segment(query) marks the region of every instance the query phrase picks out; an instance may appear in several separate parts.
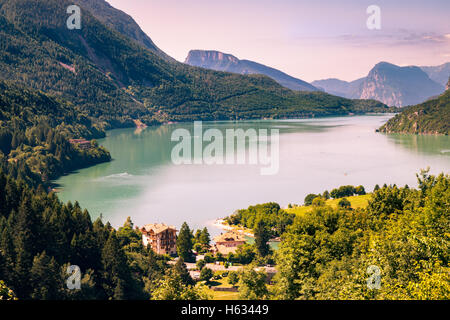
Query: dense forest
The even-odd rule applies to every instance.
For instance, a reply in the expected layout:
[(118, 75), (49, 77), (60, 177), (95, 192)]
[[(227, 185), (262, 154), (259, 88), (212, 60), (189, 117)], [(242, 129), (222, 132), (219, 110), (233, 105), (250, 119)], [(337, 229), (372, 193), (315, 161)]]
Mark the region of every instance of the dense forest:
[(393, 133), (429, 134), (443, 134), (448, 135), (450, 132), (450, 90), (448, 90), (450, 79), (447, 85), (447, 91), (438, 97), (429, 100), (419, 105), (407, 107), (407, 108), (390, 120), (380, 128), (380, 132)]
[[(43, 189), (32, 189), (22, 183), (0, 173), (0, 278), (3, 282), (4, 287), (9, 288), (17, 299), (147, 299), (151, 297), (151, 292), (159, 280), (164, 280), (167, 257), (157, 256), (150, 250), (143, 247), (140, 234), (134, 228), (130, 219), (116, 231), (108, 223), (105, 224), (99, 219), (92, 223), (88, 211), (81, 209), (77, 203), (62, 204), (55, 194), (47, 194)], [(67, 269), (68, 265), (78, 265), (82, 273), (81, 290), (69, 290), (65, 283), (68, 278)]]
[(91, 141), (91, 147), (87, 149), (81, 149), (69, 142), (69, 138), (81, 138), (90, 139), (104, 137), (105, 133), (90, 121), (88, 117), (78, 110), (71, 104), (62, 100), (34, 90), (30, 90), (12, 83), (0, 81), (0, 167), (5, 172), (14, 177), (26, 181), (29, 185), (36, 186), (41, 183), (48, 184), (49, 180), (70, 171), (91, 165), (111, 160), (109, 152), (96, 144), (95, 140)]

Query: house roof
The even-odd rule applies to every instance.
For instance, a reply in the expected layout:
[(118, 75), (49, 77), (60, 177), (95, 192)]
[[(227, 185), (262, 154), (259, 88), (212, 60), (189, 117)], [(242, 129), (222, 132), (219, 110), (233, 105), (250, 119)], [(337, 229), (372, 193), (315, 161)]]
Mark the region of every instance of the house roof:
[(214, 240), (216, 243), (227, 242), (246, 242), (246, 238), (240, 234), (236, 232), (230, 231), (232, 232), (228, 232), (215, 237)]
[(173, 226), (169, 226), (165, 224), (161, 223), (153, 223), (155, 224), (150, 224), (144, 225), (141, 229), (141, 231), (151, 232), (151, 231), (155, 233), (156, 234), (158, 234), (162, 232), (168, 230), (166, 229), (171, 229), (176, 231), (176, 228)]
[(88, 140), (82, 139), (70, 139), (69, 141), (70, 143), (79, 144), (83, 144), (90, 143), (88, 144), (92, 143)]

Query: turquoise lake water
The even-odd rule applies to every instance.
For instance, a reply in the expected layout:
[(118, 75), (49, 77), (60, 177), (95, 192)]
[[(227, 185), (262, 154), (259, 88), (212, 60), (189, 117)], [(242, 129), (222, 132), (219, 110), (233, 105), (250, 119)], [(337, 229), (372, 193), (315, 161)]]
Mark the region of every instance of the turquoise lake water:
[(235, 210), (259, 203), (274, 201), (285, 207), (290, 203), (301, 204), (308, 193), (318, 193), (343, 185), (364, 185), (367, 191), (371, 191), (376, 183), (416, 186), (416, 173), (430, 165), (432, 173), (450, 172), (450, 136), (388, 135), (374, 132), (393, 115), (367, 115), (363, 116), (291, 120), (279, 120), (203, 123), (204, 129), (215, 128), (223, 131), (232, 128), (278, 129), (280, 133), (279, 154), (279, 173), (272, 175), (260, 175), (260, 165), (174, 165), (171, 160), (171, 152), (176, 143), (170, 140), (174, 129), (185, 128), (192, 131), (192, 124), (178, 124), (150, 127), (140, 131), (135, 129), (122, 129), (109, 131), (106, 138), (98, 141), (110, 151), (114, 161), (78, 171), (54, 181), (62, 188), (58, 196), (64, 201), (78, 200), (81, 206), (87, 208), (95, 220), (101, 213), (105, 221), (109, 221), (116, 227), (122, 225), (129, 215), (137, 226), (155, 222), (162, 222), (180, 227), (185, 220), (193, 228), (207, 226), (213, 235), (220, 232), (211, 225), (215, 219), (232, 214)]

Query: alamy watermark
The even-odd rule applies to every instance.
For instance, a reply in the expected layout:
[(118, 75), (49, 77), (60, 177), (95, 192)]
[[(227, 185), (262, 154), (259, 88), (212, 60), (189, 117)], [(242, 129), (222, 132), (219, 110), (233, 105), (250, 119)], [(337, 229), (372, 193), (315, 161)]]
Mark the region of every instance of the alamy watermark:
[(201, 121), (194, 122), (193, 137), (189, 130), (183, 128), (179, 128), (173, 131), (171, 137), (171, 142), (179, 142), (172, 148), (171, 157), (173, 164), (178, 165), (198, 164), (217, 165), (231, 165), (235, 164), (242, 165), (246, 164), (253, 165), (260, 165), (260, 175), (273, 175), (278, 173), (279, 169), (279, 129), (270, 129), (270, 136), (267, 128), (258, 130), (251, 128), (246, 130), (242, 129), (226, 129), (224, 134), (221, 130), (214, 128), (203, 130), (203, 125)]
[(69, 265), (67, 269), (66, 273), (70, 275), (66, 281), (67, 288), (70, 290), (80, 290), (81, 288), (81, 270), (79, 266), (75, 265)]
[(367, 287), (372, 290), (377, 289), (375, 290), (379, 290), (381, 287), (381, 270), (378, 266), (374, 265), (370, 265), (367, 269), (366, 273), (370, 275), (368, 279), (367, 280)]
[(67, 28), (70, 30), (80, 30), (81, 28), (81, 10), (79, 6), (75, 5), (72, 5), (67, 8), (67, 14), (70, 14), (66, 22)]
[(375, 5), (369, 5), (371, 6), (367, 7), (366, 13), (370, 15), (366, 21), (366, 25), (369, 30), (380, 30), (381, 28), (381, 9), (379, 6)]

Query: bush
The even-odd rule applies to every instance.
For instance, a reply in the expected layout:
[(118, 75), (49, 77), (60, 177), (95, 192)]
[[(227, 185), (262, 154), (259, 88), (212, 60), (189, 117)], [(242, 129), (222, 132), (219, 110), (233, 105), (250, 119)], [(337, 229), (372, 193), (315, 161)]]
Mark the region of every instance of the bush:
[(212, 270), (208, 268), (203, 268), (201, 271), (200, 276), (200, 280), (202, 281), (206, 281), (208, 283), (210, 280), (214, 275)]
[(365, 189), (361, 184), (359, 187), (358, 185), (355, 189), (355, 193), (358, 195), (364, 195), (366, 194)]
[(239, 282), (239, 274), (236, 272), (230, 272), (228, 275), (228, 282), (229, 284), (234, 286), (235, 285)]
[(206, 261), (203, 259), (201, 260), (199, 260), (196, 264), (199, 270), (202, 270), (205, 265), (206, 265)]
[(214, 257), (211, 253), (207, 253), (206, 255), (205, 253), (204, 260), (207, 263), (213, 263), (215, 262), (215, 258)]
[(346, 198), (343, 198), (339, 201), (338, 206), (338, 207), (346, 209), (351, 209), (351, 205), (350, 201)]
[(318, 195), (314, 194), (309, 194), (305, 197), (304, 201), (304, 205), (306, 206), (310, 206), (312, 203), (314, 199), (318, 197)]
[(333, 189), (330, 194), (332, 198), (336, 199), (339, 198), (347, 197), (352, 196), (356, 193), (356, 188), (350, 185), (346, 185), (348, 186), (342, 186), (336, 189)]

